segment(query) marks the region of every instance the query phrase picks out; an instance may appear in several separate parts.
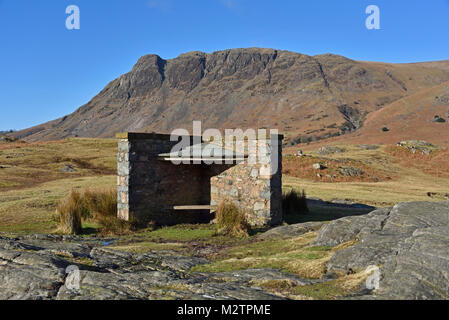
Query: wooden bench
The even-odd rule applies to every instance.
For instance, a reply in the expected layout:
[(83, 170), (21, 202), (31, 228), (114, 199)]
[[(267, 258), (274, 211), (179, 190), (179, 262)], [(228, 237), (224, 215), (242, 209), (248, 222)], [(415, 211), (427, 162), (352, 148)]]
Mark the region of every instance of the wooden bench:
[(215, 206), (207, 205), (186, 205), (182, 206), (174, 206), (173, 208), (174, 210), (185, 211), (204, 210), (214, 210), (218, 207)]

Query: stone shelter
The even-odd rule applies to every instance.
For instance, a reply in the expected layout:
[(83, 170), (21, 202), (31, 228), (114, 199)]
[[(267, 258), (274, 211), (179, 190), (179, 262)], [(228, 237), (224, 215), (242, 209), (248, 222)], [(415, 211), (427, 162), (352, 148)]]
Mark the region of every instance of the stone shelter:
[[(161, 225), (208, 222), (214, 218), (214, 213), (218, 205), (223, 202), (233, 202), (246, 216), (248, 223), (253, 226), (276, 225), (282, 222), (282, 135), (271, 135), (267, 139), (252, 141), (258, 150), (266, 150), (265, 156), (257, 157), (251, 154), (253, 149), (248, 148), (248, 140), (243, 153), (219, 147), (211, 141), (205, 141), (202, 137), (178, 137), (178, 141), (171, 141), (171, 135), (151, 133), (118, 133), (117, 137), (118, 141), (118, 218), (128, 221), (132, 220), (142, 223), (152, 222)], [(176, 151), (176, 147), (183, 138), (190, 142), (188, 146)]]

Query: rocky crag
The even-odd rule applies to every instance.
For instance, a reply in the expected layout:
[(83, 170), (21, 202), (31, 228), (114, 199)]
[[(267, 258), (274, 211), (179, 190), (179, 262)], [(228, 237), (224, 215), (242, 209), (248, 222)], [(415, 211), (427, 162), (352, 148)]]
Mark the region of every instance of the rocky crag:
[[(128, 131), (169, 133), (175, 128), (185, 128), (191, 130), (192, 120), (201, 120), (205, 128), (275, 128), (287, 135), (286, 143), (305, 142), (358, 130), (362, 127), (367, 115), (407, 96), (449, 81), (448, 61), (411, 64), (392, 64), (355, 61), (341, 56), (330, 54), (311, 56), (282, 50), (255, 48), (225, 50), (211, 53), (193, 52), (183, 54), (174, 59), (166, 60), (156, 55), (147, 55), (140, 58), (131, 71), (110, 82), (102, 91), (86, 104), (71, 114), (50, 122), (12, 134), (16, 138), (32, 141), (63, 139), (69, 137), (113, 137), (117, 132)], [(432, 92), (432, 100), (436, 95), (442, 96), (439, 92)]]

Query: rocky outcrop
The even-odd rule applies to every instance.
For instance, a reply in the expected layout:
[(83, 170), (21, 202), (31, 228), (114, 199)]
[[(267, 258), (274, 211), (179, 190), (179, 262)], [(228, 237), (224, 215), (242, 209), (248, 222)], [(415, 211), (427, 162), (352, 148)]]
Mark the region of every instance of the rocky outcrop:
[(364, 270), (370, 266), (379, 266), (381, 273), (379, 288), (360, 298), (395, 299), (449, 299), (449, 202), (439, 203), (412, 202), (398, 204), (392, 208), (378, 209), (365, 216), (347, 217), (332, 222), (323, 227), (312, 245), (319, 245), (334, 246), (352, 240), (358, 241), (355, 245), (346, 249), (336, 252), (328, 264), (328, 273), (350, 273)]
[[(69, 300), (140, 299), (260, 299), (281, 299), (258, 288), (251, 287), (250, 282), (265, 275), (269, 279), (282, 279), (286, 277), (295, 279), (299, 283), (303, 283), (297, 276), (284, 276), (276, 270), (253, 270), (249, 272), (240, 272), (243, 277), (233, 276), (229, 273), (206, 274), (186, 272), (194, 266), (208, 261), (202, 258), (188, 257), (168, 253), (162, 254), (148, 253), (139, 255), (107, 249), (102, 241), (70, 237), (38, 235), (38, 236), (12, 238), (0, 237), (0, 300), (9, 299), (45, 300), (50, 299)], [(224, 280), (234, 277), (228, 281)]]
[(274, 239), (286, 239), (295, 238), (300, 236), (306, 233), (316, 231), (320, 229), (326, 222), (308, 222), (304, 223), (284, 226), (280, 226), (272, 229), (257, 236), (257, 239), (261, 240)]

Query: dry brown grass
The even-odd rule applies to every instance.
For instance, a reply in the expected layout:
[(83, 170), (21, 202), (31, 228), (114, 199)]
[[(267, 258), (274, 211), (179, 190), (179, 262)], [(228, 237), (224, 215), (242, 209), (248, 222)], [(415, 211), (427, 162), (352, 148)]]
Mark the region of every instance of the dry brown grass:
[[(115, 157), (117, 145), (116, 141), (112, 139), (83, 139), (77, 138), (60, 141), (34, 143), (18, 142), (0, 144), (0, 164), (2, 168), (0, 171), (0, 191), (16, 190), (28, 188), (47, 182), (63, 179), (95, 176), (116, 175), (116, 157)], [(61, 169), (68, 165), (72, 166), (76, 172), (65, 172)]]
[(419, 170), (426, 174), (438, 177), (449, 178), (449, 149), (447, 148), (432, 151), (429, 155), (424, 154), (418, 151), (414, 153), (408, 149), (403, 147), (395, 146), (389, 146), (384, 150), (388, 153), (393, 156), (396, 163), (404, 167), (420, 169)]
[(350, 247), (355, 245), (356, 241), (349, 241), (332, 248), (320, 257), (315, 259), (293, 260), (287, 262), (286, 267), (302, 277), (312, 279), (318, 279), (322, 277), (327, 271), (327, 264), (336, 251), (342, 250)]
[(234, 204), (224, 202), (219, 205), (216, 215), (216, 219), (217, 235), (227, 235), (239, 237), (244, 237), (248, 236), (249, 226), (247, 222), (245, 217), (245, 213), (238, 209)]
[(82, 219), (85, 214), (87, 209), (80, 193), (76, 191), (72, 190), (68, 197), (61, 200), (57, 207), (57, 212), (59, 223), (59, 231), (66, 234), (82, 234)]
[[(352, 159), (333, 159), (321, 157), (311, 156), (298, 157), (294, 156), (288, 156), (283, 159), (283, 173), (290, 176), (305, 179), (316, 181), (332, 183), (345, 182), (375, 182), (391, 180), (392, 176), (388, 175), (374, 167), (369, 165), (366, 163)], [(340, 173), (339, 168), (350, 167), (359, 169), (364, 172), (358, 176), (345, 176)], [(321, 163), (325, 168), (321, 170), (315, 170), (312, 166), (316, 163)]]
[(60, 231), (65, 233), (76, 234), (82, 234), (81, 221), (87, 221), (97, 223), (102, 226), (101, 233), (105, 235), (113, 234), (117, 235), (129, 233), (134, 227), (134, 223), (121, 220), (117, 218), (117, 194), (115, 189), (88, 189), (83, 192), (73, 191), (58, 204), (57, 212), (59, 216), (60, 226)]
[(83, 194), (85, 202), (91, 216), (85, 218), (92, 218), (98, 220), (104, 217), (115, 216), (117, 215), (117, 193), (116, 189), (87, 189)]

